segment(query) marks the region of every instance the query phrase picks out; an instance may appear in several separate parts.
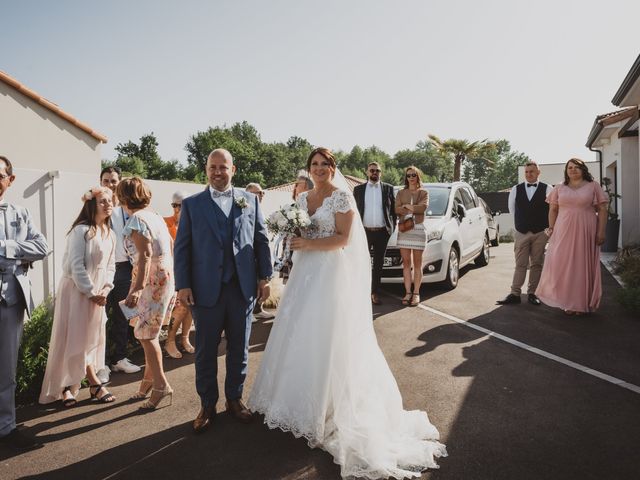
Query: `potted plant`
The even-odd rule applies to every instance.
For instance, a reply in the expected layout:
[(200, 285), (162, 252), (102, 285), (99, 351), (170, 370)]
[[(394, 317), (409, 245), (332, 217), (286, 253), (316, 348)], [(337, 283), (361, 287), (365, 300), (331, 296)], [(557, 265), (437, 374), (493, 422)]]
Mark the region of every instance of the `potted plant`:
[(608, 213), (605, 236), (606, 235), (605, 243), (602, 247), (602, 251), (607, 252), (616, 252), (618, 248), (620, 222), (613, 203), (617, 198), (621, 198), (621, 196), (611, 190), (612, 183), (610, 179), (604, 176), (602, 183), (609, 198), (608, 209)]

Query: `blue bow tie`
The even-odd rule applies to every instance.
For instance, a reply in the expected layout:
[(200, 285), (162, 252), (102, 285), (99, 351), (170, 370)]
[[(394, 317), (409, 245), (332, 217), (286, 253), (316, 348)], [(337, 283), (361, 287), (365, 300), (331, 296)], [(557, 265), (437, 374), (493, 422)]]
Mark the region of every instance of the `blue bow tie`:
[(220, 192), (214, 189), (212, 191), (212, 197), (215, 198), (219, 198), (226, 197), (230, 198), (232, 195), (232, 190), (230, 189), (224, 192)]

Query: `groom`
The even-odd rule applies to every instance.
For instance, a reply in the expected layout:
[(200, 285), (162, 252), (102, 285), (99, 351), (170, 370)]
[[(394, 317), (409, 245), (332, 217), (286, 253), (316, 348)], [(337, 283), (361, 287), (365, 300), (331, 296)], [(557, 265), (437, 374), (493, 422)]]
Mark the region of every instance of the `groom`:
[(255, 195), (233, 188), (231, 182), (236, 169), (231, 154), (225, 149), (216, 149), (209, 154), (205, 170), (210, 184), (203, 192), (183, 200), (179, 226), (174, 249), (176, 286), (179, 300), (190, 306), (196, 326), (196, 388), (201, 400), (201, 409), (193, 423), (194, 432), (201, 433), (209, 427), (216, 413), (216, 404), (219, 396), (217, 378), (217, 350), (224, 330), (227, 342), (225, 392), (227, 411), (240, 422), (249, 423), (253, 416), (241, 400), (247, 370), (248, 350), (253, 308), (256, 300), (263, 301), (269, 296), (272, 271), (270, 250), (258, 199)]

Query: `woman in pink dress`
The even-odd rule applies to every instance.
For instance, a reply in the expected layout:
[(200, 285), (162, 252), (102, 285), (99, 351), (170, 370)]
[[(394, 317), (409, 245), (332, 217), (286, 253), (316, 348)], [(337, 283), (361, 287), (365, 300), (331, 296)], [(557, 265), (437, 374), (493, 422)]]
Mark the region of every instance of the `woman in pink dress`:
[(133, 261), (132, 284), (124, 304), (128, 307), (136, 310), (134, 334), (143, 346), (145, 357), (145, 371), (138, 391), (131, 399), (144, 399), (151, 390), (150, 398), (139, 409), (148, 411), (156, 409), (164, 397), (172, 398), (173, 391), (167, 380), (163, 368), (159, 336), (162, 325), (168, 323), (175, 299), (175, 291), (173, 268), (172, 240), (164, 220), (159, 214), (148, 208), (151, 201), (151, 193), (147, 185), (138, 177), (130, 177), (122, 180), (118, 185), (116, 193), (121, 204), (130, 217), (127, 221), (124, 231), (124, 246)]
[(115, 398), (101, 383), (95, 372), (105, 367), (105, 355), (106, 297), (112, 288), (115, 269), (115, 237), (109, 226), (109, 221), (112, 210), (113, 191), (104, 187), (94, 187), (83, 195), (84, 206), (69, 232), (62, 266), (63, 274), (60, 280), (55, 301), (54, 317), (46, 369), (39, 401), (43, 405), (60, 399), (65, 407), (76, 405), (76, 395), (85, 376), (89, 381), (91, 398), (102, 403), (111, 403)]
[(593, 178), (584, 162), (579, 159), (572, 158), (565, 165), (564, 182), (556, 186), (548, 196), (546, 201), (550, 204), (549, 215), (549, 227), (546, 231), (550, 238), (539, 286), (535, 292), (542, 302), (550, 306), (562, 308), (567, 315), (580, 315), (594, 311), (598, 308), (602, 294), (600, 260), (600, 247), (605, 241), (605, 229), (607, 217), (608, 197), (599, 184)]

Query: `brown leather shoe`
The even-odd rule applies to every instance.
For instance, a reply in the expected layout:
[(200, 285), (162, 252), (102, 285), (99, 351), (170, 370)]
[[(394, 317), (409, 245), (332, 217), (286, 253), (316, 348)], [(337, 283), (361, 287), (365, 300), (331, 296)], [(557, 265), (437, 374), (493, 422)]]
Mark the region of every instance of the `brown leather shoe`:
[(376, 305), (380, 305), (382, 303), (379, 298), (379, 297), (376, 293), (372, 293), (374, 294), (371, 294), (371, 298), (372, 304)]
[(208, 429), (213, 421), (216, 414), (215, 406), (211, 406), (207, 407), (202, 407), (200, 411), (197, 416), (193, 422), (193, 429), (196, 434), (202, 433)]
[(253, 419), (253, 415), (250, 410), (246, 407), (240, 399), (236, 399), (234, 400), (227, 400), (226, 405), (228, 414), (231, 414), (234, 418), (243, 423), (251, 423)]

